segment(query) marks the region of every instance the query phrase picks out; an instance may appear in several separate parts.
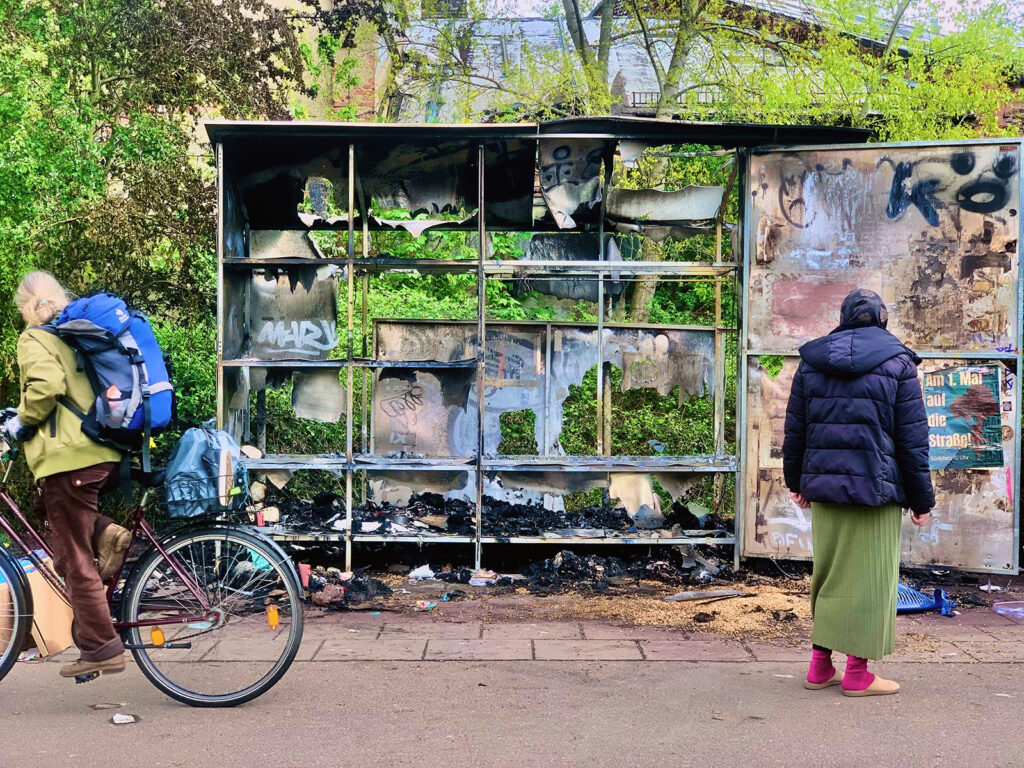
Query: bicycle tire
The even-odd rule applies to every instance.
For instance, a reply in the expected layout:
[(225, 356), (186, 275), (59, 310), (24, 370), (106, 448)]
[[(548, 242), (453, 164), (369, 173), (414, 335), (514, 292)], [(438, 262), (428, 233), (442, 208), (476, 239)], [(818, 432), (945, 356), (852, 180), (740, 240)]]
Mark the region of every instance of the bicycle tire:
[[(294, 565), (277, 545), (238, 527), (216, 526), (186, 532), (160, 544), (169, 555), (175, 556), (189, 546), (213, 543), (244, 545), (274, 569), (288, 598), (290, 609), (289, 635), (282, 653), (270, 671), (254, 683), (239, 690), (222, 693), (202, 693), (188, 689), (176, 683), (163, 674), (151, 658), (149, 651), (158, 649), (136, 647), (130, 648), (141, 671), (157, 688), (175, 700), (196, 707), (231, 707), (253, 700), (273, 687), (288, 670), (300, 647), (304, 623), (301, 586)], [(146, 622), (139, 617), (144, 589), (158, 571), (159, 564), (167, 562), (160, 551), (153, 547), (136, 566), (124, 590), (121, 615), (124, 622)], [(123, 630), (132, 646), (142, 645), (142, 627), (132, 627)]]
[(0, 574), (9, 590), (10, 610), (0, 608), (0, 627), (10, 622), (11, 628), (9, 635), (5, 639), (3, 630), (0, 630), (0, 681), (4, 678), (14, 666), (30, 631), (34, 607), (31, 594), (23, 568), (16, 558), (5, 549), (0, 548)]

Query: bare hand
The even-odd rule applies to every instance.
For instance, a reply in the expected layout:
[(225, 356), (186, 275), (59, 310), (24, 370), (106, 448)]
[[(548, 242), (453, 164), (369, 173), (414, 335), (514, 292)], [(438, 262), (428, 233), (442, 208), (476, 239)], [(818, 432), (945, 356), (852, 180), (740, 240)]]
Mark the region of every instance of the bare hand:
[(920, 514), (912, 512), (911, 515), (911, 520), (914, 525), (920, 527), (924, 527), (928, 522), (930, 518), (930, 513), (928, 512)]
[(790, 496), (792, 500), (796, 505), (798, 507), (802, 509), (808, 509), (811, 507), (811, 503), (804, 497), (799, 493), (795, 493), (791, 492)]

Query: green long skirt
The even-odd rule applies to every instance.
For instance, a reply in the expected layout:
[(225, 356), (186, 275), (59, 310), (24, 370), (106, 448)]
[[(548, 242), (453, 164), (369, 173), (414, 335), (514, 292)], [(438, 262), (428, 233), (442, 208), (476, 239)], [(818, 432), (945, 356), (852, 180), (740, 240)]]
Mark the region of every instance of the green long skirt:
[(812, 643), (860, 658), (877, 660), (894, 651), (895, 626), (900, 547), (901, 509), (895, 505), (871, 507), (814, 502), (812, 508), (813, 572), (811, 591), (811, 606), (813, 618)]

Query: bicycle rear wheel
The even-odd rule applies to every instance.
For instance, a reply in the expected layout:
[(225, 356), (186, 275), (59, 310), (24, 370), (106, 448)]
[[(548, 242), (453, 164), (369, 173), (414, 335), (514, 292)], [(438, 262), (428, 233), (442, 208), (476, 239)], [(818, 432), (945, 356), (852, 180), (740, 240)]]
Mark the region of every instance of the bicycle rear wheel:
[(275, 544), (239, 529), (221, 527), (185, 533), (162, 544), (167, 557), (155, 548), (135, 569), (124, 591), (122, 621), (138, 625), (127, 630), (128, 645), (146, 678), (166, 694), (193, 707), (224, 707), (245, 703), (270, 689), (286, 672), (299, 649), (303, 626), (302, 591), (290, 561)]
[(30, 630), (33, 612), (31, 593), (28, 588), (23, 569), (17, 559), (5, 549), (0, 548), (0, 681), (4, 678), (15, 664)]

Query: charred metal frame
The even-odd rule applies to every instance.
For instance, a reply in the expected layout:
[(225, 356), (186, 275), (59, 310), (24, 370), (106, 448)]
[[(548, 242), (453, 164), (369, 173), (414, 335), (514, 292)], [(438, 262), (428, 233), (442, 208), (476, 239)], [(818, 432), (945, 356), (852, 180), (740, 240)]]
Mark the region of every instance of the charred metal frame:
[[(346, 520), (344, 531), (283, 535), (283, 540), (344, 541), (347, 567), (352, 566), (354, 542), (381, 542), (473, 544), (477, 566), (482, 563), (484, 543), (602, 544), (733, 544), (733, 536), (689, 535), (679, 538), (628, 537), (601, 539), (529, 537), (496, 538), (482, 536), (484, 474), (504, 471), (667, 472), (737, 474), (738, 456), (725, 455), (726, 336), (737, 332), (737, 449), (742, 457), (746, 350), (740, 342), (746, 309), (742, 263), (722, 261), (722, 225), (719, 217), (713, 261), (698, 262), (608, 262), (604, 236), (606, 207), (614, 153), (620, 139), (653, 145), (703, 143), (736, 149), (740, 176), (736, 189), (744, 190), (746, 148), (766, 144), (785, 144), (803, 141), (863, 141), (865, 131), (797, 126), (739, 125), (634, 119), (599, 118), (563, 120), (540, 124), (494, 124), (463, 126), (211, 121), (205, 125), (216, 150), (218, 192), (217, 417), (220, 426), (231, 426), (248, 439), (251, 419), (247, 404), (242, 426), (228, 410), (226, 374), (244, 379), (248, 403), (248, 369), (346, 369), (346, 443), (344, 453), (317, 456), (275, 455), (246, 462), (253, 471), (317, 469), (344, 473)], [(524, 275), (576, 276), (597, 282), (597, 457), (536, 456), (488, 459), (484, 449), (484, 416), (487, 318), (486, 281)], [(604, 328), (624, 325), (607, 323), (606, 281), (614, 274), (617, 281), (655, 274), (670, 280), (712, 280), (715, 285), (715, 308), (714, 333), (714, 455), (679, 457), (610, 457), (609, 389), (603, 361)], [(500, 262), (486, 257), (487, 231), (536, 232), (559, 230), (487, 221), (485, 143), (499, 139), (534, 143), (551, 139), (600, 141), (604, 148), (604, 190), (595, 229), (601, 246), (596, 260)], [(361, 142), (464, 141), (476, 170), (477, 222), (453, 222), (437, 229), (477, 232), (476, 259), (449, 260), (369, 258), (371, 224), (358, 168)], [(285, 153), (303, 140), (333, 142), (347, 158), (347, 214), (342, 222), (315, 221), (304, 230), (347, 230), (347, 251), (343, 258), (250, 258), (250, 223), (229, 169), (233, 155), (243, 154), (249, 144)], [(311, 265), (344, 265), (347, 284), (347, 316), (344, 358), (311, 361), (244, 359), (228, 353), (226, 331), (232, 298), (226, 295), (226, 277), (264, 267)], [(397, 269), (477, 274), (477, 344), (473, 358), (465, 363), (388, 362), (371, 359), (366, 344), (368, 275)], [(392, 458), (373, 454), (373, 436), (368, 430), (368, 394), (371, 371), (389, 367), (426, 368), (473, 367), (479, 412), (476, 456), (464, 460)], [(434, 472), (455, 470), (474, 472), (477, 511), (475, 536), (380, 536), (352, 531), (353, 487), (361, 471), (364, 483), (368, 472)], [(725, 280), (735, 280), (739, 308), (737, 328), (725, 324), (722, 314), (722, 287)], [(362, 418), (359, 452), (354, 445), (354, 374), (362, 368)], [(363, 343), (357, 358), (354, 338), (356, 272), (362, 288)], [(265, 447), (266, 417), (265, 390), (257, 389), (255, 437), (261, 448)], [(362, 257), (356, 258), (355, 235), (357, 204), (362, 234)], [(242, 238), (244, 253), (228, 247), (231, 238)], [(740, 193), (740, 217), (746, 233), (744, 194)], [(544, 337), (550, 360), (551, 322)], [(716, 483), (717, 504), (722, 500), (722, 483)], [(737, 511), (737, 532), (742, 531), (742, 515)], [(280, 230), (301, 228), (273, 226)]]
[[(747, 211), (751, 156), (779, 152), (852, 151), (865, 150), (864, 144), (817, 144), (784, 147), (768, 146), (753, 147), (741, 150), (739, 196), (742, 245), (739, 296), (741, 315), (738, 351), (737, 432), (738, 475), (736, 495), (736, 535), (735, 562), (738, 567), (741, 557), (768, 555), (748, 552), (745, 540), (746, 491), (741, 485), (742, 479), (760, 468), (749, 466), (746, 443), (748, 435), (750, 414), (746, 402), (749, 393), (748, 368), (751, 361), (762, 356), (794, 357), (798, 355), (797, 350), (769, 351), (752, 347), (748, 336), (749, 326), (745, 319), (750, 317), (750, 289), (745, 283), (751, 275), (752, 255), (750, 246), (754, 230), (759, 225)], [(1012, 470), (1011, 502), (1013, 514), (1013, 560), (1008, 567), (993, 567), (984, 563), (946, 567), (992, 574), (1015, 574), (1019, 573), (1020, 537), (1020, 493), (1022, 455), (1021, 416), (1022, 397), (1020, 379), (1024, 368), (1024, 270), (1021, 260), (1024, 249), (1024, 210), (1024, 183), (1018, 182), (1018, 227), (1016, 300), (1018, 309), (1015, 317), (1016, 343), (1013, 351), (996, 351), (974, 352), (961, 350), (917, 353), (924, 361), (941, 360), (983, 363), (1000, 362), (1014, 365), (1016, 379), (1013, 400), (1018, 419), (1014, 431), (1014, 460)], [(952, 141), (929, 141), (876, 144), (870, 147), (890, 149), (954, 149), (958, 147), (985, 146), (1016, 147), (1018, 174), (1024, 159), (1024, 140), (995, 138)], [(786, 555), (785, 559), (806, 560), (811, 558)], [(947, 565), (943, 563), (915, 563), (919, 565)]]

